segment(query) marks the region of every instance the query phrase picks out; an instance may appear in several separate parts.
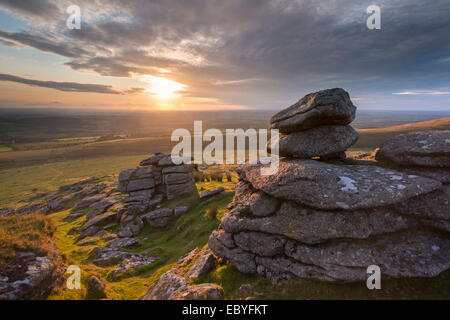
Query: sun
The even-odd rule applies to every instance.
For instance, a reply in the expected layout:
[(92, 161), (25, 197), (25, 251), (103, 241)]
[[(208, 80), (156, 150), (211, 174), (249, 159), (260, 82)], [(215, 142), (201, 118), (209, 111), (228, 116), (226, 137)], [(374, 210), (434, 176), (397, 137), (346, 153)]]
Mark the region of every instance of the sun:
[(183, 84), (174, 81), (159, 77), (151, 76), (145, 76), (142, 81), (148, 82), (150, 85), (145, 91), (153, 95), (161, 100), (169, 100), (180, 96), (180, 92), (186, 89), (187, 86)]

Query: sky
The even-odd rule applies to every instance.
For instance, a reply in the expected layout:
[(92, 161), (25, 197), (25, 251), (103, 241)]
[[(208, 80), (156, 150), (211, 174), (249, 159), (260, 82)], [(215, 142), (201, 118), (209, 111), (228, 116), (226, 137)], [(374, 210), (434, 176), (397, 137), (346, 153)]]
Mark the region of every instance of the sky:
[[(72, 0), (0, 0), (0, 108), (33, 107), (163, 110), (284, 109), (308, 93), (328, 88), (341, 87), (348, 91), (355, 105), (362, 109), (427, 111), (431, 110), (450, 111), (450, 0), (319, 0)], [(365, 23), (371, 14), (366, 10), (372, 4), (381, 8), (381, 28), (370, 30)], [(80, 29), (71, 29), (66, 25), (70, 15), (66, 8), (76, 4), (80, 9)]]

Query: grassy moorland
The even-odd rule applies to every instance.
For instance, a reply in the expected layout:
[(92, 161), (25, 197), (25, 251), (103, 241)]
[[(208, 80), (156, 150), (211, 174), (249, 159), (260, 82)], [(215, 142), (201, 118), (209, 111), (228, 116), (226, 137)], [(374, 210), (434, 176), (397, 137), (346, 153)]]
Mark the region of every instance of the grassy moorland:
[(0, 179), (2, 186), (0, 190), (0, 207), (9, 206), (13, 206), (18, 201), (26, 199), (31, 197), (37, 193), (44, 193), (53, 192), (57, 190), (59, 186), (77, 181), (86, 178), (95, 176), (100, 177), (109, 176), (110, 181), (116, 180), (115, 174), (126, 168), (135, 167), (144, 156), (117, 156), (115, 157), (101, 157), (88, 159), (56, 162), (30, 166), (12, 168), (5, 170), (0, 170)]
[[(161, 206), (173, 208), (178, 205), (189, 203), (189, 211), (177, 219), (170, 222), (166, 227), (157, 230), (146, 225), (138, 237), (141, 245), (127, 251), (134, 252), (148, 251), (151, 255), (159, 257), (159, 260), (151, 265), (117, 277), (110, 277), (110, 272), (117, 266), (102, 268), (89, 263), (92, 259), (91, 252), (92, 246), (105, 246), (104, 240), (84, 245), (76, 244), (77, 233), (70, 235), (66, 234), (71, 228), (80, 226), (84, 220), (84, 216), (67, 221), (66, 217), (70, 213), (69, 209), (50, 215), (51, 219), (57, 227), (54, 237), (57, 246), (61, 254), (65, 257), (68, 265), (80, 265), (83, 285), (81, 290), (69, 290), (62, 287), (55, 288), (49, 298), (54, 300), (67, 299), (84, 299), (86, 295), (86, 283), (89, 277), (94, 275), (105, 280), (107, 285), (107, 297), (114, 300), (125, 299), (137, 299), (143, 296), (150, 286), (165, 272), (174, 266), (179, 258), (197, 247), (204, 247), (212, 230), (216, 229), (228, 203), (232, 200), (233, 193), (222, 195), (216, 198), (214, 202), (218, 207), (218, 213), (216, 217), (206, 217), (205, 212), (211, 204), (205, 203), (200, 203), (197, 192), (190, 196), (180, 199), (165, 202)], [(197, 183), (198, 188), (206, 190), (222, 185), (229, 191), (233, 191), (236, 180), (235, 176), (232, 182), (227, 181), (220, 182), (214, 181)]]
[(450, 130), (450, 118), (443, 118), (439, 119), (414, 123), (410, 123), (401, 125), (378, 128), (364, 129), (359, 129), (357, 130), (360, 136), (356, 144), (352, 146), (352, 150), (362, 149), (367, 148), (374, 148), (378, 147), (385, 141), (397, 135), (410, 132), (416, 131), (439, 130)]
[(31, 251), (37, 254), (46, 255), (50, 249), (50, 244), (48, 240), (52, 237), (57, 228), (55, 223), (49, 218), (45, 216), (32, 214), (27, 216), (21, 217), (15, 215), (6, 217), (0, 217), (0, 268), (7, 259), (13, 259), (18, 251)]

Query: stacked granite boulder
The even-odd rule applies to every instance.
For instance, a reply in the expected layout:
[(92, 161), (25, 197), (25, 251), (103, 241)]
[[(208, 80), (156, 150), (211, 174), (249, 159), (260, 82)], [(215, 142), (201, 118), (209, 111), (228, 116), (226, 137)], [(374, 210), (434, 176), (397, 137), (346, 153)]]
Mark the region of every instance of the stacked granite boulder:
[(192, 164), (185, 164), (177, 165), (173, 163), (170, 155), (161, 153), (157, 153), (151, 157), (140, 162), (140, 166), (136, 168), (126, 169), (119, 174), (119, 182), (118, 191), (130, 194), (123, 200), (126, 204), (126, 211), (120, 218), (121, 228), (118, 235), (121, 237), (132, 237), (138, 234), (144, 225), (144, 220), (147, 220), (152, 227), (164, 227), (168, 222), (170, 217), (174, 216), (178, 216), (181, 211), (187, 211), (185, 207), (176, 208), (175, 210), (167, 209), (156, 210), (149, 213), (145, 216), (139, 216), (157, 207), (166, 199), (170, 200), (187, 195), (193, 192), (196, 188), (195, 182), (193, 178), (193, 171), (196, 170), (196, 166)]
[[(336, 158), (345, 158), (345, 150), (355, 143), (359, 135), (349, 124), (355, 119), (356, 108), (351, 101), (348, 93), (344, 90), (339, 88), (324, 90), (306, 95), (296, 103), (288, 108), (274, 115), (269, 122), (272, 129), (278, 129), (283, 135), (279, 142), (279, 155), (288, 157), (307, 158), (319, 157), (324, 160)], [(269, 151), (272, 149), (269, 144)]]
[(138, 205), (143, 207), (142, 211), (144, 211), (153, 204), (152, 200), (158, 204), (165, 199), (171, 200), (190, 193), (195, 189), (195, 183), (193, 179), (193, 172), (196, 168), (195, 165), (190, 164), (174, 165), (170, 155), (158, 153), (150, 158), (141, 161), (140, 166), (133, 169), (126, 169), (120, 173), (118, 191), (129, 193), (129, 197), (124, 200), (131, 205)]
[[(240, 271), (246, 273), (258, 273), (273, 279), (296, 277), (309, 278), (333, 282), (345, 282), (366, 281), (368, 266), (378, 265), (384, 278), (422, 277), (433, 277), (450, 268), (450, 194), (440, 181), (427, 177), (373, 165), (340, 165), (309, 159), (284, 158), (279, 161), (279, 170), (271, 175), (261, 175), (261, 169), (267, 165), (242, 165), (234, 199), (229, 206), (218, 229), (211, 234), (208, 244), (214, 254), (229, 261)], [(295, 116), (304, 119), (310, 125), (317, 123), (313, 117), (302, 113)], [(333, 107), (326, 108), (336, 116), (340, 113)], [(323, 117), (332, 124), (332, 119)], [(326, 105), (325, 100), (318, 105)]]
[(378, 151), (376, 155), (376, 160), (394, 165), (398, 169), (409, 173), (432, 178), (440, 181), (444, 184), (450, 184), (450, 130), (445, 130), (441, 131), (434, 131), (416, 132), (399, 135), (385, 142)]

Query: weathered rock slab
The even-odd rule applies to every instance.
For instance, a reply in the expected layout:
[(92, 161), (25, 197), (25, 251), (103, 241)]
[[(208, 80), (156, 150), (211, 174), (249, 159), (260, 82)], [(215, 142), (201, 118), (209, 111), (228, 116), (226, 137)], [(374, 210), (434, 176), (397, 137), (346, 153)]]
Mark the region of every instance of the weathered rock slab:
[(418, 166), (433, 167), (450, 168), (450, 130), (444, 130), (442, 131), (428, 131), (408, 133), (399, 135), (387, 141), (381, 146), (376, 155), (376, 159), (379, 161), (387, 160), (405, 166)]
[(210, 283), (201, 284), (197, 285), (187, 286), (174, 292), (174, 293), (169, 296), (168, 300), (219, 300), (223, 298), (224, 293), (222, 287), (216, 284)]
[(312, 160), (281, 160), (279, 164), (278, 173), (271, 175), (260, 175), (261, 165), (247, 165), (243, 167), (241, 177), (255, 188), (263, 191), (269, 195), (279, 199), (290, 200), (315, 208), (329, 210), (342, 209), (351, 210), (390, 205), (438, 189), (442, 186), (440, 182), (427, 178), (408, 174), (375, 166), (352, 165), (340, 166)]
[(204, 192), (200, 194), (200, 200), (204, 200), (208, 198), (212, 197), (225, 191), (224, 187), (218, 187), (216, 188), (215, 188), (205, 191)]
[(116, 277), (120, 276), (128, 272), (131, 272), (150, 265), (159, 260), (159, 258), (145, 255), (146, 254), (136, 254), (128, 258), (124, 259), (117, 268), (114, 269), (110, 274), (111, 276)]
[[(333, 125), (331, 126), (321, 126), (309, 129), (305, 131), (292, 133), (280, 139), (278, 146), (280, 155), (287, 157), (310, 158), (314, 157), (331, 158), (335, 158), (337, 154), (344, 152), (357, 141), (359, 134), (350, 126), (341, 126)], [(272, 147), (269, 142), (268, 148), (270, 153)]]
[(189, 279), (196, 278), (203, 275), (207, 273), (212, 269), (213, 269), (216, 264), (216, 258), (209, 249), (203, 252), (200, 257), (198, 257), (194, 264), (186, 274), (186, 278)]
[(281, 111), (272, 117), (270, 121), (271, 128), (278, 129), (283, 133), (289, 133), (301, 131), (322, 125), (346, 125), (352, 122), (355, 118), (356, 108), (351, 101), (348, 93), (344, 89), (337, 88), (335, 89), (329, 89), (313, 93), (307, 95), (291, 106)]

